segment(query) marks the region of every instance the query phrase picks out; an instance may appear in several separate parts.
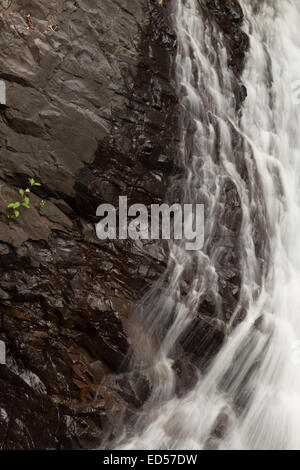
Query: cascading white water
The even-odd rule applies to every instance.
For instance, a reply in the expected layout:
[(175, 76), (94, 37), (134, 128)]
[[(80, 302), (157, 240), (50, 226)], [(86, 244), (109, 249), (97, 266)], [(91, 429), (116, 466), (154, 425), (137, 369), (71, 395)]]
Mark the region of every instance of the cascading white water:
[[(154, 391), (146, 406), (146, 412), (137, 423), (135, 435), (121, 444), (123, 449), (300, 449), (300, 367), (293, 360), (293, 348), (300, 338), (300, 106), (293, 104), (292, 93), (293, 84), (300, 79), (300, 3), (296, 0), (240, 1), (245, 15), (245, 31), (250, 35), (250, 49), (242, 79), (249, 94), (243, 106), (241, 119), (237, 118), (232, 82), (232, 73), (228, 68), (226, 51), (221, 33), (200, 17), (197, 0), (176, 0), (175, 20), (178, 37), (177, 78), (182, 107), (181, 157), (186, 166), (185, 202), (206, 203), (205, 247), (200, 253), (191, 254), (183, 251), (182, 245), (172, 245), (167, 287), (159, 293), (151, 293), (144, 318), (148, 318), (149, 336), (159, 325), (166, 326), (172, 313), (173, 322), (151, 362), (152, 340), (141, 353), (154, 378)], [(193, 389), (180, 399), (174, 395), (175, 378), (170, 354), (173, 344), (191, 319), (203, 294), (210, 288), (218, 298), (218, 275), (214, 264), (219, 252), (213, 245), (216, 217), (222, 209), (221, 188), (227, 178), (233, 182), (241, 202), (243, 218), (239, 238), (242, 281), (238, 306), (232, 317), (242, 308), (247, 310), (247, 316), (231, 333), (210, 367), (198, 380)], [(266, 259), (258, 259), (254, 238), (254, 220), (256, 216), (264, 218), (269, 248), (262, 251)], [(246, 178), (241, 175), (236, 155), (232, 147), (232, 130), (242, 138), (244, 160), (247, 170)], [(193, 269), (188, 292), (183, 303), (180, 290), (188, 268), (192, 263)], [(221, 423), (224, 429), (221, 435), (215, 432), (216, 423)], [(226, 239), (226, 227), (219, 228)]]

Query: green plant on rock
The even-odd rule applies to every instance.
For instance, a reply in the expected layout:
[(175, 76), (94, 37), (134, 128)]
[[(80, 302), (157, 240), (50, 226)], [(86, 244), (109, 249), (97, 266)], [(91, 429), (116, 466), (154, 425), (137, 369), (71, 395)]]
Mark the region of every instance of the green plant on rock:
[(35, 178), (29, 178), (29, 185), (30, 186), (25, 189), (20, 188), (19, 193), (22, 199), (21, 201), (11, 202), (13, 203), (8, 204), (8, 207), (10, 211), (8, 218), (14, 219), (19, 217), (20, 215), (20, 210), (23, 206), (24, 207), (28, 209), (30, 208), (30, 197), (31, 189), (35, 186), (43, 186), (38, 182), (33, 179)]

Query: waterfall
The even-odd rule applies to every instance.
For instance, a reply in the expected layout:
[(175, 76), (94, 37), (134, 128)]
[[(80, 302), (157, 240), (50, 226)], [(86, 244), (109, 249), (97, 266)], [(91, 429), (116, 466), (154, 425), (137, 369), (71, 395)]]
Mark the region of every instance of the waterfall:
[[(165, 276), (143, 301), (133, 338), (147, 376), (153, 382), (153, 391), (136, 424), (133, 435), (126, 435), (119, 445), (124, 449), (300, 449), (300, 368), (297, 364), (297, 346), (300, 339), (300, 133), (300, 108), (297, 104), (297, 82), (300, 78), (300, 4), (295, 0), (240, 1), (245, 17), (244, 29), (250, 38), (250, 47), (242, 79), (248, 94), (241, 111), (237, 112), (233, 72), (228, 66), (228, 58), (222, 32), (200, 13), (198, 0), (175, 0), (174, 18), (178, 39), (176, 70), (181, 109), (179, 158), (184, 168), (183, 202), (205, 203), (205, 247), (197, 253), (186, 252), (181, 243), (171, 243), (170, 248), (170, 262)], [(195, 316), (203, 322), (212, 323), (224, 333), (215, 357), (206, 368), (201, 364), (195, 372), (194, 385), (182, 394), (176, 393), (176, 373), (174, 365), (176, 350), (184, 332), (192, 328)], [(234, 254), (240, 275), (238, 299), (228, 317), (222, 294), (224, 267), (230, 263), (229, 255)], [(235, 197), (236, 204), (240, 207), (240, 219), (233, 224), (227, 221), (228, 201), (226, 197), (228, 186)], [(209, 298), (214, 308), (214, 316), (198, 311), (203, 298)], [(209, 340), (199, 336), (199, 342), (209, 349)], [(234, 232), (235, 223), (239, 230)]]

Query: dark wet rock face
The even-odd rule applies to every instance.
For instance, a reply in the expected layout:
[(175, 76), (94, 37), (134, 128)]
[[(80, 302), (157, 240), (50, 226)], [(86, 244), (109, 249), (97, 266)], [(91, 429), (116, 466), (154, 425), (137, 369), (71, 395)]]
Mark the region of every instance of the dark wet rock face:
[(209, 15), (213, 17), (224, 34), (224, 36), (229, 54), (229, 64), (238, 78), (243, 69), (245, 61), (245, 53), (249, 46), (249, 38), (241, 29), (244, 18), (242, 10), (237, 0), (198, 0), (200, 5)]
[[(164, 270), (167, 254), (162, 243), (134, 243), (130, 241), (101, 242), (95, 235), (95, 210), (100, 203), (118, 204), (118, 196), (128, 196), (128, 203), (154, 204), (164, 201), (169, 180), (178, 171), (174, 164), (179, 110), (172, 80), (176, 41), (170, 19), (171, 0), (164, 0), (162, 7), (155, 0), (11, 0), (0, 0), (0, 78), (6, 82), (7, 105), (0, 105), (0, 339), (7, 345), (7, 366), (0, 366), (0, 449), (82, 448), (95, 446), (101, 441), (104, 431), (125, 408), (129, 419), (149, 396), (149, 384), (138, 374), (126, 374), (125, 361), (130, 345), (126, 332), (128, 320), (139, 301)], [(185, 356), (173, 364), (179, 378), (179, 389), (188, 388), (209, 342), (209, 354), (213, 355), (223, 342), (224, 334), (223, 323), (212, 322), (202, 324), (201, 315), (213, 316), (214, 305), (208, 300), (199, 307), (199, 316), (180, 343)], [(199, 0), (204, 14), (217, 23), (226, 35), (230, 64), (236, 77), (237, 108), (241, 106), (246, 93), (239, 80), (249, 42), (241, 30), (242, 16), (236, 0)], [(8, 220), (7, 204), (18, 200), (18, 187), (25, 187), (30, 176), (43, 184), (32, 192), (29, 210), (22, 207), (20, 218)], [(222, 292), (229, 312), (234, 308), (238, 275), (236, 266), (229, 274)], [(239, 211), (238, 204), (229, 216), (228, 224), (238, 230)], [(224, 201), (229, 207), (236, 198), (234, 188), (224, 188)], [(115, 381), (107, 378), (116, 372)], [(199, 346), (199, 336), (204, 338)]]
[[(60, 449), (70, 447), (72, 440), (72, 423), (70, 418), (60, 410), (52, 400), (47, 396), (46, 392), (40, 384), (38, 377), (22, 368), (22, 371), (16, 368), (14, 364), (10, 362), (7, 368), (2, 367), (0, 381), (1, 392), (0, 399), (0, 419), (1, 449), (12, 449), (16, 450), (33, 449), (43, 449), (47, 448)], [(14, 406), (8, 407), (8, 403), (13, 403)]]
[[(7, 366), (0, 366), (0, 449), (76, 448), (93, 446), (100, 441), (110, 409), (116, 413), (124, 407), (124, 400), (134, 408), (140, 406), (147, 394), (146, 384), (136, 390), (127, 381), (112, 388), (105, 377), (122, 369), (129, 346), (125, 331), (127, 319), (144, 293), (164, 269), (166, 254), (159, 243), (137, 244), (130, 241), (102, 242), (95, 235), (95, 210), (103, 201), (117, 205), (119, 195), (129, 196), (129, 204), (140, 202), (149, 205), (163, 200), (172, 167), (174, 129), (176, 125), (176, 97), (169, 79), (175, 39), (167, 25), (162, 8), (148, 0), (83, 0), (78, 2), (61, 0), (0, 2), (0, 78), (6, 82), (7, 101), (0, 110), (0, 338), (7, 345)], [(22, 208), (19, 219), (8, 220), (7, 204), (18, 200), (18, 187), (26, 187), (28, 177), (33, 177), (43, 185), (32, 192), (30, 209)], [(42, 208), (41, 199), (47, 202)]]

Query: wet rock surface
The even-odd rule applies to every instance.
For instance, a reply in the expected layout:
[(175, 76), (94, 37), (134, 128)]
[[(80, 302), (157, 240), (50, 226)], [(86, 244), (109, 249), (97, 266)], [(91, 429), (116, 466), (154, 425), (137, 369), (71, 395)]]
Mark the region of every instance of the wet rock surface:
[[(164, 200), (169, 179), (178, 171), (174, 164), (179, 109), (172, 79), (173, 62), (176, 51), (176, 41), (170, 20), (171, 0), (165, 0), (160, 7), (155, 0), (87, 0), (75, 1), (51, 0), (47, 2), (35, 0), (1, 1), (0, 6), (0, 79), (4, 80), (7, 88), (7, 104), (0, 106), (0, 339), (7, 345), (7, 366), (0, 366), (0, 449), (76, 448), (94, 447), (101, 441), (104, 432), (125, 408), (128, 422), (149, 395), (149, 384), (138, 373), (126, 374), (126, 357), (131, 344), (125, 332), (128, 320), (142, 296), (164, 271), (167, 254), (161, 243), (134, 243), (130, 241), (100, 242), (95, 235), (95, 210), (100, 203), (110, 203), (117, 206), (120, 194), (128, 197), (128, 203), (154, 204)], [(180, 338), (179, 357), (174, 358), (174, 367), (178, 376), (178, 393), (191, 386), (196, 375), (195, 370), (216, 353), (226, 334), (226, 317), (234, 310), (240, 285), (236, 247), (233, 243), (220, 263), (222, 283), (220, 291), (224, 304), (222, 320), (216, 321), (217, 309), (211, 298), (204, 299), (190, 330)], [(249, 41), (241, 29), (243, 18), (236, 0), (199, 0), (202, 14), (218, 24), (227, 38), (229, 61), (236, 78), (236, 102), (239, 110), (246, 95), (239, 79)], [(43, 183), (31, 197), (31, 208), (22, 210), (19, 219), (8, 220), (7, 204), (18, 199), (18, 187), (26, 187), (29, 176)], [(239, 202), (235, 189), (224, 184), (225, 221), (235, 239), (241, 222)]]
[(232, 69), (237, 77), (238, 79), (245, 65), (245, 53), (249, 47), (249, 39), (245, 32), (242, 29), (244, 18), (243, 12), (237, 0), (198, 0), (199, 4), (207, 14), (215, 20), (224, 34), (225, 39), (229, 55), (229, 65)]
[[(0, 449), (78, 448), (95, 446), (101, 439), (111, 409), (116, 414), (128, 401), (133, 408), (140, 405), (146, 394), (121, 384), (113, 390), (106, 377), (115, 372), (120, 372), (129, 347), (126, 331), (126, 320), (143, 294), (164, 269), (166, 254), (159, 243), (140, 244), (129, 241), (101, 242), (95, 235), (95, 210), (98, 205), (105, 202), (117, 205), (119, 195), (128, 196), (130, 204), (137, 202), (148, 204), (162, 201), (172, 169), (173, 141), (172, 127), (176, 126), (176, 96), (169, 79), (170, 65), (174, 51), (174, 38), (168, 28), (162, 8), (148, 0), (85, 0), (79, 1), (51, 0), (47, 2), (22, 0), (0, 3), (0, 78), (6, 83), (7, 101), (0, 109), (0, 337), (7, 347), (7, 364), (0, 366)], [(18, 219), (8, 219), (7, 205), (19, 199), (18, 188), (26, 187), (29, 176), (43, 184), (31, 194), (30, 209), (21, 208)]]
[[(173, 369), (176, 375), (175, 394), (181, 397), (196, 384), (200, 373), (204, 372), (221, 348), (233, 328), (245, 318), (245, 311), (242, 307), (237, 311), (241, 289), (240, 238), (243, 217), (241, 203), (237, 189), (227, 175), (220, 182), (220, 204), (214, 215), (214, 226), (211, 235), (210, 243), (206, 246), (208, 257), (213, 260), (217, 282), (216, 286), (209, 270), (205, 271), (205, 264), (201, 265), (195, 262), (194, 267), (192, 255), (183, 277), (178, 283), (176, 302), (185, 304), (185, 296), (192, 287), (194, 278), (204, 277), (203, 283), (207, 286), (207, 292), (199, 300), (198, 306), (189, 325), (182, 332), (171, 348), (170, 357), (173, 361)], [(164, 378), (157, 379), (147, 368), (151, 369), (156, 352), (159, 361), (160, 346), (166, 337), (174, 321), (175, 311), (162, 300), (163, 296), (172, 300), (175, 292), (169, 288), (167, 274), (154, 291), (150, 293), (133, 326), (141, 338), (138, 342), (144, 346), (140, 354), (141, 360), (134, 363), (136, 368), (142, 371), (140, 376), (134, 378), (136, 384), (141, 385), (141, 375), (148, 377), (149, 383), (154, 383), (151, 406), (155, 398), (157, 405), (160, 398), (159, 394), (155, 395), (155, 384), (158, 379), (163, 382)], [(232, 70), (232, 85), (235, 97), (237, 117), (241, 114), (243, 102), (246, 97), (246, 90), (241, 80), (241, 76), (249, 43), (248, 38), (242, 30), (243, 20), (242, 11), (237, 1), (199, 1), (199, 14), (205, 17), (207, 29), (219, 37), (219, 30), (224, 34), (228, 57), (228, 65)], [(145, 423), (144, 416), (148, 414), (147, 405), (136, 415), (125, 410), (115, 429), (125, 425), (128, 440), (142, 430)], [(232, 150), (237, 161), (238, 170), (246, 182), (247, 177), (241, 136), (232, 128)], [(221, 414), (208, 447), (213, 447), (226, 431), (228, 425)], [(180, 110), (179, 116), (186, 124), (191, 140), (194, 132), (185, 117), (184, 110)], [(171, 191), (173, 200), (182, 200), (179, 189), (174, 190), (174, 175)], [(211, 104), (208, 99), (204, 101), (207, 106), (203, 115), (203, 123), (207, 122)], [(181, 168), (176, 175), (179, 187), (185, 170)], [(263, 227), (262, 221), (256, 221), (257, 234), (262, 233)], [(255, 242), (259, 253), (260, 236), (256, 236)], [(218, 73), (222, 75), (217, 59), (214, 65)], [(117, 433), (111, 428), (113, 443)], [(229, 324), (235, 312), (235, 320)], [(218, 150), (213, 158), (218, 159)], [(188, 144), (192, 149), (192, 143), (187, 140)], [(147, 307), (149, 302), (152, 312)], [(212, 28), (211, 23), (218, 26)], [(150, 340), (146, 335), (150, 332)]]
[[(177, 394), (181, 395), (184, 391), (193, 387), (198, 374), (191, 372), (200, 369), (203, 373), (221, 348), (231, 330), (244, 319), (245, 311), (242, 307), (237, 311), (241, 288), (240, 243), (240, 235), (243, 217), (240, 199), (237, 188), (227, 176), (219, 183), (221, 188), (219, 209), (215, 209), (214, 219), (215, 223), (211, 235), (211, 239), (207, 247), (207, 255), (214, 260), (214, 266), (217, 277), (217, 287), (211, 289), (207, 280), (207, 293), (200, 299), (196, 314), (188, 327), (181, 334), (176, 342), (172, 355), (175, 361), (174, 366), (178, 376)], [(205, 19), (208, 24), (213, 22), (223, 34), (228, 56), (228, 66), (232, 71), (232, 88), (234, 93), (237, 116), (242, 113), (242, 105), (247, 95), (247, 91), (241, 80), (243, 70), (249, 45), (249, 38), (242, 30), (244, 18), (243, 13), (237, 0), (198, 0), (199, 6), (199, 12)], [(244, 157), (243, 141), (240, 135), (232, 127), (231, 134), (232, 150), (238, 163), (238, 170), (247, 184), (247, 170)], [(255, 221), (257, 233), (263, 234), (264, 229), (262, 221)], [(255, 240), (258, 254), (261, 248), (259, 240), (268, 238), (257, 236)], [(216, 60), (214, 65), (218, 73), (222, 73)], [(229, 328), (229, 323), (234, 313), (236, 318)], [(203, 116), (204, 123), (208, 117)]]

